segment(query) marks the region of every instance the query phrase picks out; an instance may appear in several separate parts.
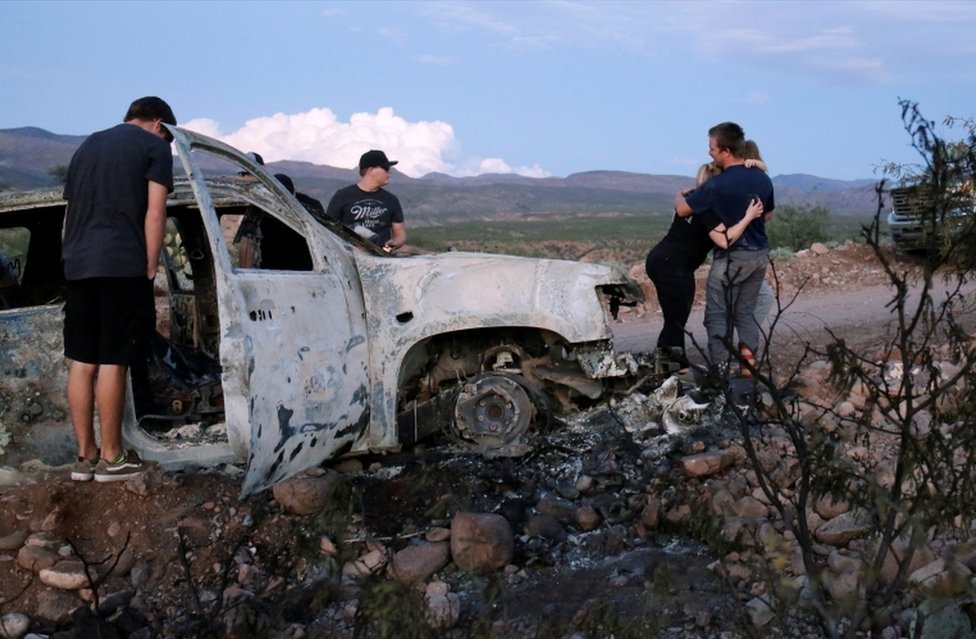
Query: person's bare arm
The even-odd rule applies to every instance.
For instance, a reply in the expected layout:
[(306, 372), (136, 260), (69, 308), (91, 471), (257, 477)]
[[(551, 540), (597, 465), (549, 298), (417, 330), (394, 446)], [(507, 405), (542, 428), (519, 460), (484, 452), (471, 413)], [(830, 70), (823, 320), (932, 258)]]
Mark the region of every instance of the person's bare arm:
[(692, 208), (687, 203), (685, 199), (685, 194), (688, 193), (684, 191), (679, 193), (675, 196), (674, 207), (674, 211), (676, 215), (683, 218), (690, 216), (693, 212)]
[(392, 223), (391, 228), (392, 235), (390, 240), (383, 247), (391, 252), (398, 250), (405, 244), (406, 240), (405, 223)]
[(757, 198), (752, 201), (746, 211), (745, 216), (729, 229), (724, 224), (720, 224), (709, 232), (709, 236), (716, 245), (723, 249), (728, 249), (742, 236), (750, 223), (759, 217), (763, 215), (763, 206), (761, 201)]
[(765, 172), (767, 171), (767, 166), (763, 160), (751, 159), (746, 159), (744, 163), (747, 168), (757, 168)]
[(164, 233), (166, 218), (166, 203), (168, 192), (167, 187), (149, 180), (148, 187), (148, 205), (145, 222), (145, 232), (147, 256), (147, 276), (150, 280), (154, 279), (157, 271)]

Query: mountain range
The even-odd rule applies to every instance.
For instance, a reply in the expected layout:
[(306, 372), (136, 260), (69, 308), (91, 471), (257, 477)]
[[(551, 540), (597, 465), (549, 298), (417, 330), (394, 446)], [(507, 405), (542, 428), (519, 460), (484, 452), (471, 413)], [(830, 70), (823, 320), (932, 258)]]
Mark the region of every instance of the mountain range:
[[(669, 213), (677, 190), (693, 187), (693, 176), (657, 175), (619, 171), (593, 170), (560, 177), (532, 178), (511, 174), (485, 174), (472, 177), (454, 177), (434, 172), (415, 179), (396, 172), (388, 188), (400, 198), (414, 225), (441, 224), (472, 218), (492, 219), (550, 214), (629, 213)], [(36, 127), (0, 129), (0, 190), (20, 190), (58, 184), (51, 170), (66, 165), (85, 136), (55, 134)], [(824, 206), (834, 215), (871, 215), (877, 211), (876, 179), (836, 180), (803, 174), (773, 175), (777, 206)], [(279, 161), (268, 164), (271, 172), (290, 174), (299, 190), (327, 202), (335, 190), (359, 180), (354, 170), (294, 161)]]

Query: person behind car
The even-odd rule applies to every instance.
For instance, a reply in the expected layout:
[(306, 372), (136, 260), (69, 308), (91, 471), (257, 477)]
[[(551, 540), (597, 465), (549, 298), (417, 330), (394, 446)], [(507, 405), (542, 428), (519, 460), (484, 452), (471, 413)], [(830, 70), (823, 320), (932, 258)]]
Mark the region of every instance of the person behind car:
[[(259, 259), (257, 254), (260, 248), (261, 236), (261, 222), (265, 213), (259, 208), (253, 205), (248, 205), (235, 234), (233, 242), (238, 248), (238, 267), (243, 268), (252, 268), (256, 266)], [(259, 165), (264, 166), (263, 156), (255, 152), (249, 152), (245, 155)], [(238, 176), (248, 181), (253, 181), (255, 177), (245, 170), (238, 171)]]
[[(759, 329), (754, 317), (758, 294), (764, 280), (769, 250), (763, 214), (774, 210), (773, 184), (765, 172), (752, 170), (746, 166), (746, 140), (741, 126), (732, 122), (724, 122), (709, 129), (709, 153), (713, 161), (723, 171), (690, 193), (680, 192), (675, 196), (675, 211), (680, 216), (701, 215), (716, 246), (708, 278), (706, 293), (705, 326), (708, 339), (709, 360), (723, 377), (727, 375), (730, 355), (727, 343), (735, 329), (740, 353), (755, 353), (758, 347)], [(754, 208), (757, 199), (761, 204), (761, 211), (752, 221), (745, 219)]]
[(388, 252), (393, 252), (401, 248), (406, 240), (403, 210), (397, 197), (383, 188), (390, 181), (390, 169), (399, 162), (389, 160), (382, 150), (370, 150), (362, 155), (359, 162), (360, 182), (338, 190), (331, 199), (326, 209), (326, 215), (351, 228)]
[(19, 307), (23, 305), (23, 292), (20, 284), (19, 265), (12, 262), (0, 250), (0, 310), (15, 308)]
[[(71, 471), (72, 480), (106, 482), (122, 480), (145, 471), (145, 465), (135, 452), (123, 450), (121, 433), (128, 367), (148, 357), (149, 342), (155, 323), (153, 287), (164, 233), (167, 194), (173, 190), (172, 134), (163, 124), (177, 124), (171, 107), (159, 97), (149, 96), (133, 101), (121, 124), (88, 136), (69, 162), (63, 196), (66, 201), (62, 255), (66, 282), (64, 316), (64, 354), (70, 361), (67, 386), (67, 399), (78, 446), (78, 458)], [(99, 419), (100, 449), (94, 435), (94, 413), (97, 408)]]
[[(262, 215), (259, 225), (260, 245), (260, 268), (284, 270), (312, 270), (312, 262), (305, 239), (282, 222), (270, 215)], [(296, 192), (293, 181), (287, 174), (277, 173), (275, 177), (313, 216), (320, 220), (325, 211), (318, 200), (303, 193)]]

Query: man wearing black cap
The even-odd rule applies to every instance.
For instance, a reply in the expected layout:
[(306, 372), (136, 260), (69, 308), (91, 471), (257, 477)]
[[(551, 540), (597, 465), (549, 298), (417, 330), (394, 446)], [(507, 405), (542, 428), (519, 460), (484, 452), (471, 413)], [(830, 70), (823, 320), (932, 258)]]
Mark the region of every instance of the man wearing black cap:
[(398, 198), (391, 193), (382, 188), (389, 183), (390, 169), (398, 161), (390, 161), (382, 150), (370, 150), (362, 155), (359, 162), (360, 181), (356, 184), (338, 190), (331, 199), (327, 208), (326, 214), (362, 234), (388, 252), (396, 251), (403, 246), (406, 240), (403, 211)]
[[(173, 190), (172, 132), (165, 126), (177, 124), (169, 104), (156, 96), (147, 96), (132, 102), (122, 124), (90, 135), (75, 152), (68, 167), (63, 195), (67, 203), (62, 250), (65, 280), (64, 353), (70, 361), (67, 386), (68, 403), (78, 446), (78, 458), (70, 473), (73, 480), (106, 482), (122, 480), (142, 472), (145, 466), (134, 452), (123, 450), (121, 432), (128, 368), (145, 361), (155, 321), (153, 285), (163, 240), (168, 192)], [(100, 448), (96, 443), (93, 420), (96, 408), (99, 416)]]

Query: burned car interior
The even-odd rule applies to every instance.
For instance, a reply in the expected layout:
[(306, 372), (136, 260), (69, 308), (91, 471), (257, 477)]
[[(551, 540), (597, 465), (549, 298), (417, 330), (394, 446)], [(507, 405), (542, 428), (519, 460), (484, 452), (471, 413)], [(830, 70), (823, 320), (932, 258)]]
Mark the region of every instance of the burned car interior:
[[(247, 461), (243, 495), (339, 455), (396, 450), (433, 434), (447, 431), (456, 443), (487, 454), (522, 454), (531, 444), (530, 431), (546, 427), (557, 415), (595, 402), (615, 385), (631, 384), (642, 363), (612, 351), (611, 311), (643, 299), (639, 287), (616, 269), (603, 265), (468, 253), (392, 256), (340, 224), (311, 215), (276, 179), (237, 150), (192, 132), (174, 127), (177, 186), (169, 198), (161, 270), (157, 280), (157, 332), (146, 368), (131, 367), (131, 396), (124, 436), (143, 456), (170, 465)], [(65, 446), (50, 448), (55, 435), (36, 436), (47, 428), (69, 441), (63, 383), (66, 366), (60, 351), (61, 290), (60, 236), (65, 207), (58, 189), (0, 195), (0, 353), (7, 363), (0, 377), (0, 426), (15, 430), (4, 457), (39, 441), (62, 456)], [(242, 267), (235, 232), (247, 218), (260, 221), (259, 247), (251, 264)], [(52, 397), (41, 414), (26, 417), (16, 398), (27, 393)], [(46, 318), (43, 328), (32, 324), (38, 313)], [(32, 345), (43, 344), (44, 359)]]

